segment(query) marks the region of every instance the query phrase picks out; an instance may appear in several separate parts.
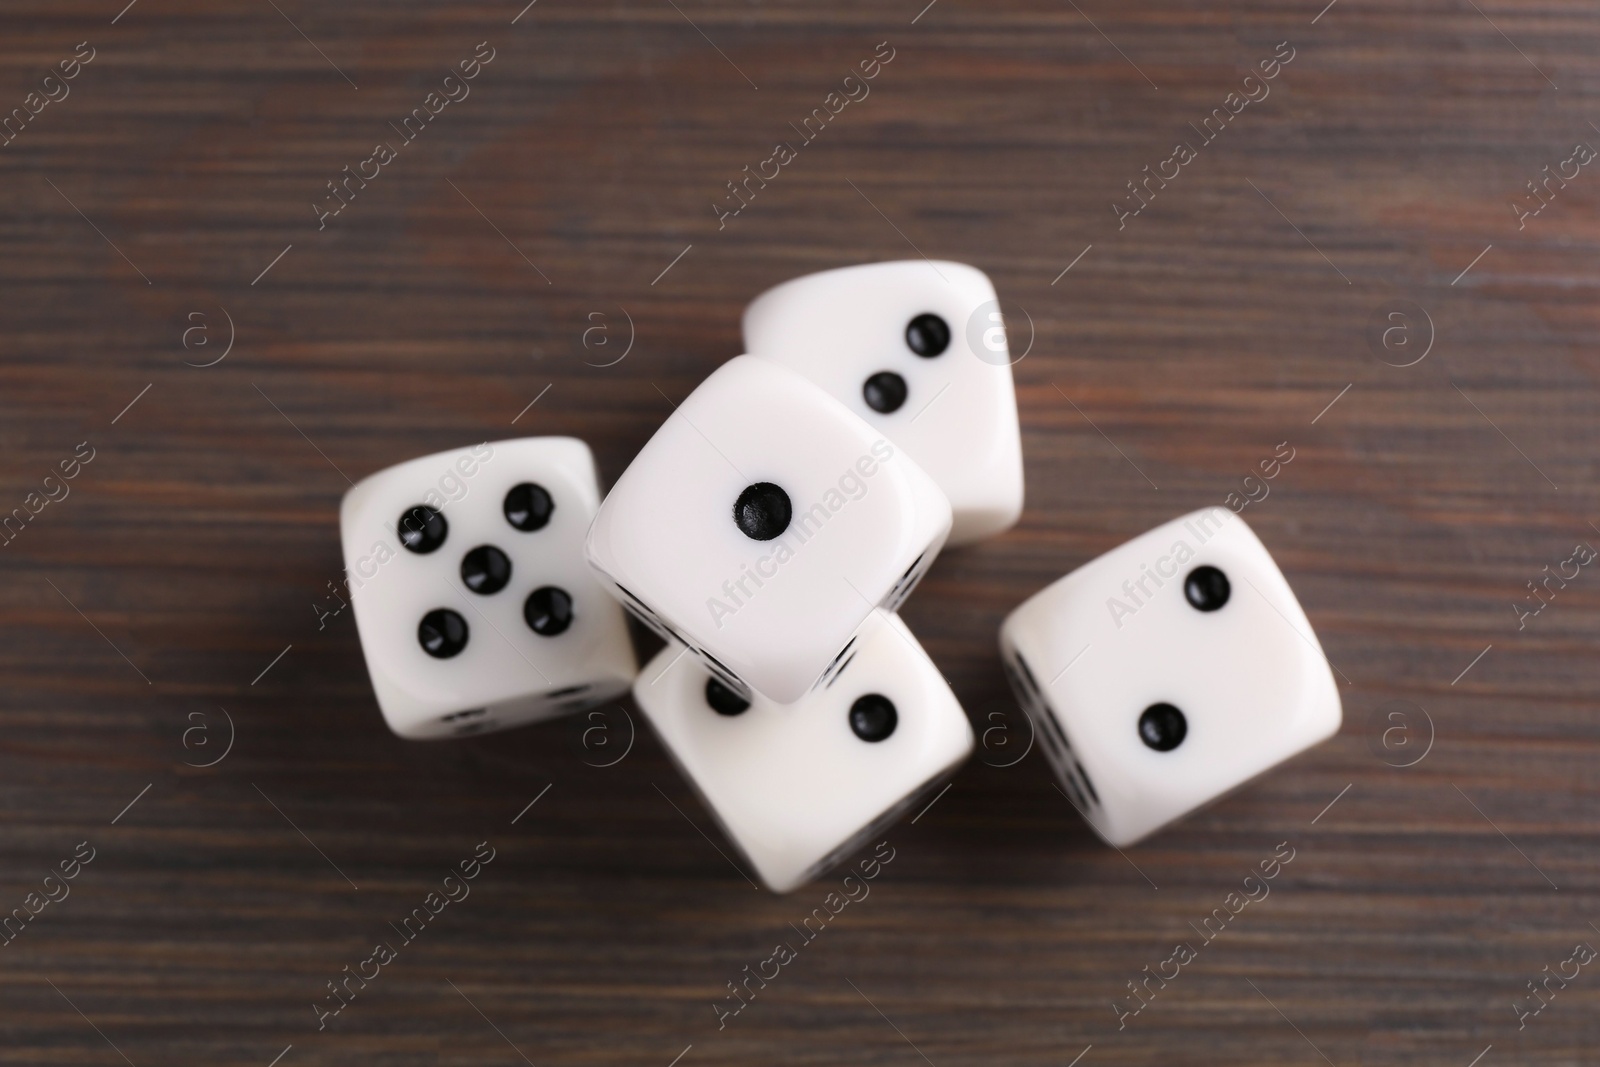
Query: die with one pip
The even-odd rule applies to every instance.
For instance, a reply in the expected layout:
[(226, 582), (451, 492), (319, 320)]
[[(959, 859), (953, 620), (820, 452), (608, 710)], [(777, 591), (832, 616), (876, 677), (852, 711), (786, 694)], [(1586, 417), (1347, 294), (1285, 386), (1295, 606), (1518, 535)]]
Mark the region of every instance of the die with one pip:
[(586, 542), (586, 556), (628, 608), (664, 637), (684, 644), (731, 687), (787, 703), (799, 700), (833, 664), (874, 607), (897, 608), (933, 561), (950, 528), (950, 505), (931, 478), (882, 435), (805, 377), (769, 361), (743, 355), (721, 366), (682, 402), (629, 466), (599, 509)]

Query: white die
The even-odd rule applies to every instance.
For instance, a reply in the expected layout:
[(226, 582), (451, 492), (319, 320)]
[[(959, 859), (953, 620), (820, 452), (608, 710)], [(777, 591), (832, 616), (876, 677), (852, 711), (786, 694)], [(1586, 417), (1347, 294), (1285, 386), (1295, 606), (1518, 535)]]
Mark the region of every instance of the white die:
[(879, 610), (862, 626), (850, 654), (823, 684), (796, 703), (782, 706), (756, 693), (742, 712), (743, 699), (720, 683), (681, 646), (670, 644), (642, 670), (634, 688), (634, 699), (706, 805), (770, 890), (786, 893), (820, 875), (878, 835), (968, 757), (974, 740), (968, 720), (940, 673), (898, 617)]
[(1033, 596), (1008, 616), (999, 635), (1002, 655), (1019, 700), (1034, 718), (1043, 748), (1071, 799), (1102, 837), (1117, 847), (1131, 844), (1338, 732), (1342, 706), (1334, 678), (1305, 614), (1267, 550), (1241, 518), (1215, 506), (1171, 521), (1091, 561)]
[(835, 659), (875, 606), (896, 609), (932, 562), (950, 529), (950, 505), (929, 476), (871, 427), (805, 378), (774, 363), (743, 355), (721, 366), (676, 408), (619, 479), (596, 516), (585, 548), (589, 559), (630, 609), (665, 638), (685, 644), (737, 689), (752, 688), (779, 702), (798, 701)]
[(1001, 532), (1015, 523), (1023, 507), (1023, 462), (1010, 356), (994, 287), (986, 275), (972, 266), (946, 261), (911, 260), (854, 266), (799, 277), (761, 294), (744, 310), (743, 333), (747, 352), (787, 365), (810, 378), (888, 436), (932, 476), (952, 502), (953, 518), (950, 544), (970, 543)]
[[(596, 472), (588, 445), (571, 437), (544, 437), (500, 441), (414, 459), (371, 475), (346, 493), (340, 511), (342, 549), (361, 644), (378, 702), (390, 729), (404, 738), (429, 739), (508, 728), (592, 706), (626, 691), (636, 673), (636, 661), (622, 611), (584, 563), (581, 542), (600, 501)], [(494, 554), (479, 547), (498, 549), (509, 567), (507, 576)], [(454, 613), (465, 635), (444, 615)], [(416, 506), (433, 509), (410, 518)], [(435, 651), (424, 650), (425, 635)]]

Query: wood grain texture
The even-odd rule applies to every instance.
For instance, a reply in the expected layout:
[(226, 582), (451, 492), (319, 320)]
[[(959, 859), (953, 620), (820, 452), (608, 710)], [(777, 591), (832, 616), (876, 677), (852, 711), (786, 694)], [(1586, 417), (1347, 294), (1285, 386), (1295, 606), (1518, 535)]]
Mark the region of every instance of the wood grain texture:
[[(0, 110), (16, 107), (85, 39), (95, 58), (0, 151), (0, 512), (21, 506), (81, 441), (95, 458), (0, 551), (0, 911), (17, 907), (84, 840), (96, 857), (0, 954), (0, 1064), (450, 1064), (1025, 1064), (1118, 1064), (1443, 1064), (1592, 1064), (1600, 1036), (1600, 975), (1586, 969), (1518, 1030), (1526, 983), (1600, 937), (1598, 576), (1588, 567), (1520, 630), (1513, 604), (1596, 530), (1598, 177), (1587, 166), (1521, 227), (1507, 203), (1600, 132), (1600, 14), (1580, 0), (1258, 2), (778, 3), (347, 3), (66, 0), (0, 12)], [(739, 350), (739, 310), (764, 287), (817, 268), (926, 254), (981, 266), (1034, 343), (1017, 367), (1029, 504), (1014, 532), (943, 557), (904, 611), (981, 729), (1007, 722), (926, 816), (890, 830), (894, 862), (724, 1030), (711, 1006), (826, 896), (833, 878), (781, 898), (753, 890), (707, 842), (718, 835), (647, 731), (609, 768), (562, 722), (454, 744), (405, 744), (381, 724), (348, 611), (319, 630), (314, 609), (340, 571), (335, 509), (348, 481), (423, 452), (521, 433), (582, 435), (610, 481), (698, 379)], [(1277, 558), (1343, 676), (1346, 724), (1339, 738), (1123, 856), (1097, 842), (1056, 790), (1038, 752), (1006, 767), (1022, 740), (993, 646), (1004, 613), (1053, 578), (1167, 518), (1223, 499), (1282, 440), (1297, 456), (1245, 515)], [(498, 851), (482, 875), (320, 1032), (311, 1005), (483, 840)], [(1279, 878), (1119, 1031), (1113, 1005), (1285, 840), (1297, 851)], [(712, 205), (884, 40), (894, 60), (722, 229)], [(1295, 53), (1278, 77), (1124, 227), (1111, 207), (1285, 40)], [(482, 42), (495, 57), (323, 230), (312, 207)], [(1435, 334), (1427, 359), (1403, 370), (1380, 362), (1369, 329), (1402, 299), (1424, 308)], [(1435, 741), (1415, 767), (1389, 767), (1371, 716), (1398, 699), (1426, 710)], [(603, 321), (611, 348), (584, 347), (583, 331)]]

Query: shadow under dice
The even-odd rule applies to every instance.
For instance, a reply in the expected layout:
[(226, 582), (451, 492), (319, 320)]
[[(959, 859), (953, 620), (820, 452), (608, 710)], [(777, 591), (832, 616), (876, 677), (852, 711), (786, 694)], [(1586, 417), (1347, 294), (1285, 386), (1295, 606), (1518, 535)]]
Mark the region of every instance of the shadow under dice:
[(634, 689), (635, 700), (705, 804), (769, 889), (785, 893), (823, 874), (881, 833), (968, 757), (974, 742), (969, 722), (941, 675), (897, 616), (877, 610), (862, 627), (851, 650), (823, 684), (795, 704), (778, 704), (756, 693), (747, 697), (724, 685), (679, 645), (670, 644), (642, 671)]
[(1209, 508), (1162, 525), (1071, 572), (1018, 607), (1003, 624), (999, 644), (1014, 691), (1039, 728), (1041, 744), (1071, 800), (1102, 837), (1119, 847), (1139, 840), (1338, 732), (1342, 713), (1336, 682), (1308, 620), (1270, 554), (1243, 520), (1224, 508)]
[(994, 286), (983, 272), (963, 263), (917, 260), (859, 265), (812, 274), (786, 282), (755, 298), (743, 314), (745, 349), (805, 375), (878, 429), (927, 471), (951, 501), (953, 516), (950, 544), (970, 543), (1003, 531), (1016, 522), (1023, 506), (1023, 464), (1010, 354)]
[(874, 429), (800, 374), (764, 360), (742, 355), (719, 368), (679, 405), (623, 474), (600, 508), (585, 544), (588, 559), (628, 608), (665, 638), (685, 645), (732, 689), (757, 691), (782, 703), (798, 700), (843, 656), (850, 639), (875, 607), (898, 608), (932, 562), (950, 529), (950, 504), (927, 474)]
[(503, 729), (586, 708), (625, 692), (636, 673), (636, 662), (621, 609), (596, 580), (582, 556), (583, 539), (600, 500), (592, 454), (583, 442), (569, 437), (508, 439), (414, 459), (371, 475), (347, 492), (340, 510), (341, 540), (361, 644), (379, 706), (391, 730), (404, 737), (426, 740)]

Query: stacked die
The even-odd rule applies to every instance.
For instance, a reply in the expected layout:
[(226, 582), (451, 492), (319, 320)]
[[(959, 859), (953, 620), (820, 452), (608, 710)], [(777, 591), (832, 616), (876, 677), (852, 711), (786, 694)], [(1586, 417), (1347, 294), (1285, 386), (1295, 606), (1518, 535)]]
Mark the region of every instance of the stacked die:
[(970, 542), (1013, 524), (1023, 504), (1020, 439), (1009, 359), (977, 359), (965, 326), (995, 304), (994, 288), (982, 273), (962, 264), (915, 261), (848, 268), (797, 279), (758, 297), (744, 315), (747, 354), (722, 366), (688, 397), (619, 479), (590, 528), (587, 556), (631, 610), (669, 642), (634, 685), (635, 700), (729, 836), (770, 888), (786, 892), (846, 857), (965, 759), (974, 744), (970, 725), (943, 677), (895, 613), (951, 536)]
[[(848, 856), (945, 778), (973, 749), (973, 732), (954, 694), (897, 612), (946, 543), (969, 544), (1009, 529), (1023, 507), (1022, 457), (1011, 364), (994, 289), (984, 273), (963, 264), (922, 260), (857, 266), (798, 278), (759, 296), (744, 313), (745, 354), (722, 365), (676, 407), (602, 501), (589, 448), (571, 437), (504, 441), (412, 460), (369, 477), (345, 495), (340, 526), (359, 633), (380, 707), (393, 731), (408, 738), (439, 738), (506, 728), (606, 702), (628, 690), (708, 809), (769, 889), (788, 892)], [(1307, 620), (1265, 549), (1239, 518), (1216, 508), (1154, 530), (1063, 578), (1014, 611), (1001, 632), (1002, 659), (1068, 797), (1105, 839), (1120, 845), (1138, 839), (1337, 730), (1339, 698)], [(667, 643), (640, 673), (621, 612), (625, 608)]]

